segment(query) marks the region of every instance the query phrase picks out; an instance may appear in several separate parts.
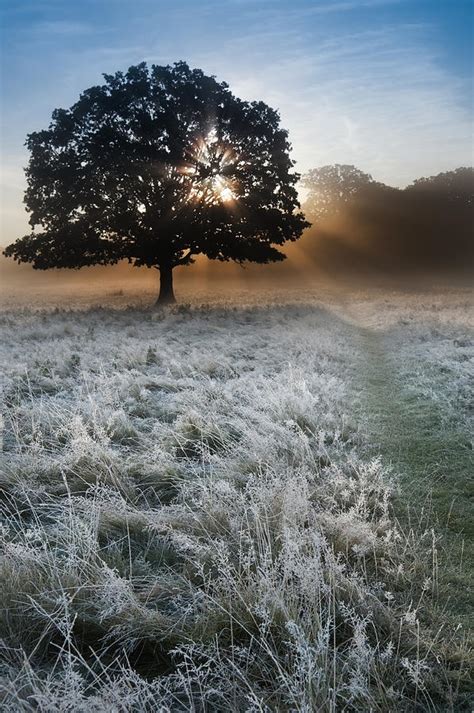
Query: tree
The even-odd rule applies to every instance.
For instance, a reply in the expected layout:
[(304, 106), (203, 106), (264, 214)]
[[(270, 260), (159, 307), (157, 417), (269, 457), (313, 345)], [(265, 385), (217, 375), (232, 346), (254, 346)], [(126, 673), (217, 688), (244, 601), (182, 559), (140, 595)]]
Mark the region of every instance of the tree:
[(345, 204), (358, 195), (367, 187), (379, 185), (374, 180), (371, 175), (365, 173), (352, 165), (334, 164), (312, 169), (303, 175), (302, 184), (308, 193), (304, 206), (305, 212), (313, 219), (317, 221), (330, 213), (338, 213)]
[(460, 167), (455, 170), (444, 172), (434, 176), (419, 178), (403, 191), (405, 197), (406, 215), (410, 217), (405, 233), (409, 240), (411, 226), (416, 225), (418, 229), (416, 239), (424, 261), (435, 260), (446, 268), (459, 268), (472, 271), (474, 264), (474, 242), (473, 238), (474, 216), (474, 169), (470, 167)]
[(406, 190), (412, 192), (431, 194), (440, 194), (447, 200), (457, 204), (471, 206), (474, 202), (474, 167), (460, 167), (454, 170), (440, 173), (434, 176), (418, 178)]
[[(464, 167), (429, 177), (419, 178), (403, 190), (372, 181), (371, 177), (349, 166), (347, 174), (336, 166), (310, 172), (314, 180), (311, 184), (315, 201), (319, 190), (325, 200), (304, 208), (311, 214), (319, 211), (312, 231), (308, 231), (305, 242), (308, 247), (308, 257), (324, 269), (371, 271), (396, 274), (428, 274), (435, 271), (468, 273), (474, 267), (474, 169)], [(324, 220), (324, 215), (330, 215), (331, 220)], [(354, 175), (362, 180), (354, 180)]]
[(88, 265), (113, 264), (125, 258), (135, 266), (156, 267), (160, 272), (160, 303), (174, 301), (172, 271), (176, 266), (190, 264), (197, 254), (224, 261), (268, 263), (285, 259), (276, 246), (300, 237), (307, 224), (299, 208), (295, 185), (300, 177), (293, 171), (287, 132), (281, 128), (278, 113), (262, 102), (246, 102), (235, 97), (227, 85), (180, 61), (172, 66), (134, 65), (124, 74), (104, 75), (105, 84), (87, 89), (69, 110), (55, 109), (49, 129), (29, 134), (26, 144), (30, 151), (25, 199), (33, 231), (7, 247), (4, 253), (20, 262), (31, 262), (36, 269), (77, 268)]

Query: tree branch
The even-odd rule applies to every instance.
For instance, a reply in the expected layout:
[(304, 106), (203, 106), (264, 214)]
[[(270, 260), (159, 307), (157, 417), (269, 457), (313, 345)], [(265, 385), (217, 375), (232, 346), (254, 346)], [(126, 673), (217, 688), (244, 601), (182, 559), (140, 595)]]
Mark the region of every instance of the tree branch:
[(190, 248), (188, 252), (188, 253), (177, 261), (176, 265), (184, 265), (189, 264), (190, 261), (192, 256), (192, 252)]

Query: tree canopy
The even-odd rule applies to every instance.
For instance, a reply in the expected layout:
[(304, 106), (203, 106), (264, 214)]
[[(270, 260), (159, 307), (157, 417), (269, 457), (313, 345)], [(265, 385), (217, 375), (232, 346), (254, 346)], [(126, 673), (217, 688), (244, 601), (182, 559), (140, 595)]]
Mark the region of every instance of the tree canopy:
[(245, 102), (233, 95), (227, 85), (180, 61), (172, 66), (138, 65), (112, 75), (104, 75), (104, 84), (87, 89), (70, 109), (55, 109), (49, 129), (29, 134), (26, 144), (30, 152), (25, 199), (33, 231), (6, 248), (5, 254), (41, 270), (55, 267), (78, 268), (88, 265), (111, 264), (126, 259), (137, 266), (157, 267), (162, 274), (162, 300), (173, 299), (171, 275), (175, 266), (189, 264), (198, 253), (213, 259), (267, 263), (285, 259), (278, 246), (298, 238), (308, 224), (300, 211), (295, 185), (300, 177), (293, 169), (287, 132), (281, 128), (279, 114), (262, 102)]
[(385, 272), (471, 271), (474, 266), (474, 168), (465, 167), (418, 179), (404, 189), (395, 188), (376, 182), (369, 176), (351, 166), (335, 165), (315, 169), (303, 177), (310, 196), (303, 206), (314, 226), (306, 235), (302, 246), (308, 257), (324, 269), (348, 269), (365, 272), (381, 270)]
[(304, 204), (304, 211), (316, 221), (329, 214), (338, 212), (352, 199), (369, 186), (378, 185), (371, 176), (352, 165), (334, 164), (313, 169), (304, 174), (302, 178), (302, 185), (307, 191), (307, 197)]
[(407, 187), (408, 191), (412, 192), (416, 191), (419, 196), (423, 193), (433, 196), (437, 193), (445, 199), (456, 203), (460, 206), (469, 206), (474, 204), (474, 167), (460, 167), (454, 170), (443, 172), (433, 176), (416, 179), (411, 185)]

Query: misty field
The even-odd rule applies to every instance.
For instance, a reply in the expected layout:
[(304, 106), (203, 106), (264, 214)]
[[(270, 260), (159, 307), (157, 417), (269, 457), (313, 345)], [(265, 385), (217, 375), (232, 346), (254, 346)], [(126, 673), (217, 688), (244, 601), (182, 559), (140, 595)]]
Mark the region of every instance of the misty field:
[(7, 711), (298, 711), (470, 711), (471, 636), (469, 632), (474, 544), (472, 513), (474, 340), (472, 293), (456, 290), (434, 294), (273, 294), (192, 301), (161, 310), (127, 305), (127, 295), (112, 295), (108, 308), (82, 304), (66, 308), (10, 307), (0, 312), (3, 407), (1, 489), (1, 709)]

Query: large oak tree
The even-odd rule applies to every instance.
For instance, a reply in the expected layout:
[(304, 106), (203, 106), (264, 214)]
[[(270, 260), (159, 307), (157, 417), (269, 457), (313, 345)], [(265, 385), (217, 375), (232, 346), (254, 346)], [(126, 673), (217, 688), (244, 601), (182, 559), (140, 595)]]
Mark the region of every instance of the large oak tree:
[(49, 129), (30, 134), (26, 142), (31, 154), (27, 172), (26, 206), (31, 215), (32, 232), (7, 247), (4, 253), (20, 262), (31, 262), (36, 269), (77, 268), (88, 265), (111, 264), (125, 259), (137, 266), (157, 267), (161, 277), (160, 302), (173, 301), (172, 268), (191, 263), (198, 253), (212, 259), (267, 263), (285, 258), (276, 246), (298, 238), (307, 224), (299, 208), (295, 185), (299, 177), (293, 169), (287, 132), (281, 128), (279, 114), (262, 102), (245, 102), (234, 96), (227, 85), (180, 61), (172, 66), (138, 65), (114, 75), (104, 75), (104, 84), (87, 89), (70, 109), (54, 111)]

